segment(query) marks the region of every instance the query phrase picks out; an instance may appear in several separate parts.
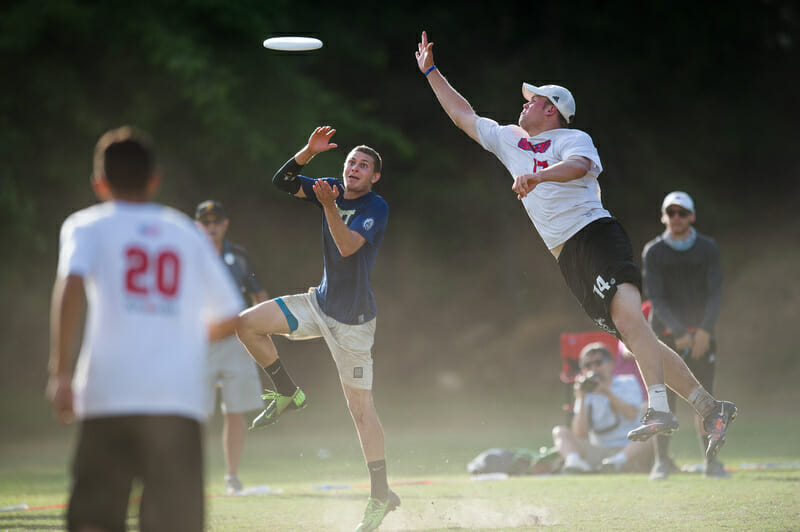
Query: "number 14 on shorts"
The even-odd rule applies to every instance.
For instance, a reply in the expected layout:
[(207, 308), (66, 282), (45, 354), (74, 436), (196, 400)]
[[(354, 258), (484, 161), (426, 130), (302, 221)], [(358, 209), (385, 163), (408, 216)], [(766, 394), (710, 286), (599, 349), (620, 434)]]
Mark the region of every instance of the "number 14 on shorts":
[(602, 276), (598, 275), (594, 283), (593, 292), (598, 295), (601, 299), (605, 299), (605, 294), (615, 283), (615, 279), (612, 278), (609, 283), (605, 281)]

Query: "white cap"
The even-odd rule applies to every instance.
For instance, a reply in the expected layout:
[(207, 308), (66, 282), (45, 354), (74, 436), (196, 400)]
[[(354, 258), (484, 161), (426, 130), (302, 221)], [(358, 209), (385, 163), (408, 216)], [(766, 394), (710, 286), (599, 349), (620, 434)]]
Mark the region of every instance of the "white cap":
[(527, 83), (523, 83), (522, 92), (526, 100), (530, 101), (534, 95), (539, 95), (547, 97), (556, 107), (562, 116), (566, 119), (567, 123), (571, 122), (574, 116), (576, 108), (575, 100), (569, 90), (563, 87), (556, 85), (545, 85), (538, 87)]
[(667, 208), (672, 205), (676, 205), (694, 213), (695, 211), (694, 203), (691, 197), (687, 193), (680, 191), (673, 191), (664, 198), (662, 205), (662, 212), (666, 212)]

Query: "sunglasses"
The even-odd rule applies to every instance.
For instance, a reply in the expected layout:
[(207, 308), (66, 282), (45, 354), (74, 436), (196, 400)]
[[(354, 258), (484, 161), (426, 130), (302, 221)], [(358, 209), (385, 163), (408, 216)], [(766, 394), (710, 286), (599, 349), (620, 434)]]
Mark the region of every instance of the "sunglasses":
[(667, 216), (671, 218), (677, 215), (682, 218), (685, 218), (691, 215), (691, 211), (684, 209), (667, 209), (666, 212)]
[(587, 368), (598, 367), (602, 365), (607, 360), (604, 358), (600, 358), (598, 359), (592, 360), (585, 362), (582, 366), (582, 368)]
[(204, 226), (215, 225), (221, 225), (224, 223), (224, 219), (200, 219), (198, 222)]

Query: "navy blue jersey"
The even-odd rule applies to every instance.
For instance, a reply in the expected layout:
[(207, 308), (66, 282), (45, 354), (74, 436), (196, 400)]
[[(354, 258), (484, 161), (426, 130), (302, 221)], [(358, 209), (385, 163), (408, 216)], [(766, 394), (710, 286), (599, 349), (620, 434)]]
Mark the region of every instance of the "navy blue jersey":
[(243, 247), (223, 239), (223, 243), (221, 256), (236, 284), (239, 289), (245, 304), (248, 307), (253, 304), (252, 296), (263, 290), (255, 279), (255, 275), (250, 266), (247, 253)]
[[(342, 323), (353, 325), (367, 322), (374, 318), (378, 312), (370, 284), (370, 275), (376, 259), (379, 248), (384, 236), (388, 218), (388, 205), (378, 194), (370, 192), (356, 199), (349, 200), (343, 198), (344, 186), (341, 180), (333, 178), (323, 178), (330, 185), (338, 189), (340, 193), (336, 200), (338, 211), (348, 228), (360, 234), (366, 241), (358, 251), (349, 257), (342, 257), (330, 232), (325, 214), (323, 209), (322, 231), (324, 268), (322, 279), (316, 293), (318, 303), (325, 314)], [(299, 176), (306, 199), (322, 208), (312, 188), (315, 180), (304, 176)]]

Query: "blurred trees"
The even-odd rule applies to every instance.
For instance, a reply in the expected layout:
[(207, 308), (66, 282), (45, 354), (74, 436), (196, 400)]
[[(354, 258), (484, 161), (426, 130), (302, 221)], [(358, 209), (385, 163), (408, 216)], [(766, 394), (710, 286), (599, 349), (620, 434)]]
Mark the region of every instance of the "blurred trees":
[[(375, 277), (397, 304), (381, 306), (396, 321), (414, 304), (395, 289), (398, 276), (415, 281), (411, 294), (460, 305), (493, 290), (509, 305), (495, 310), (504, 318), (552, 307), (537, 295), (549, 295), (549, 281), (561, 282), (508, 188), (511, 182), (503, 167), (450, 124), (417, 70), (413, 56), (421, 29), (429, 31), (439, 68), (482, 114), (504, 122), (515, 122), (522, 103), (520, 82), (565, 84), (577, 97), (577, 127), (592, 133), (606, 168), (601, 180), (607, 205), (625, 224), (637, 246), (659, 230), (655, 213), (666, 191), (689, 189), (699, 202), (704, 230), (720, 235), (749, 231), (753, 222), (744, 205), (774, 205), (773, 222), (799, 190), (791, 154), (796, 143), (798, 60), (798, 12), (793, 3), (780, 0), (734, 1), (723, 4), (655, 0), (645, 3), (575, 0), (553, 4), (408, 2), (369, 4), (245, 0), (121, 1), (42, 0), (5, 2), (0, 10), (0, 209), (4, 258), (0, 289), (19, 308), (5, 325), (4, 357), (29, 349), (29, 341), (10, 331), (42, 332), (57, 249), (57, 227), (68, 213), (93, 201), (88, 185), (93, 143), (104, 130), (128, 122), (152, 133), (167, 177), (160, 200), (189, 212), (198, 201), (214, 195), (230, 204), (243, 222), (233, 221), (238, 235), (274, 275), (296, 275), (311, 284), (318, 274), (318, 250), (307, 251), (318, 228), (307, 212), (300, 213), (269, 185), (269, 177), (303, 142), (316, 124), (334, 124), (341, 149), (363, 142), (378, 148), (387, 165), (378, 191), (390, 201), (393, 222)], [(285, 34), (314, 35), (326, 43), (320, 51), (292, 54), (263, 50), (263, 38)], [(314, 162), (312, 175), (339, 175), (340, 158), (331, 155)], [(311, 263), (295, 272), (299, 252)], [(43, 344), (34, 348), (39, 365)]]

